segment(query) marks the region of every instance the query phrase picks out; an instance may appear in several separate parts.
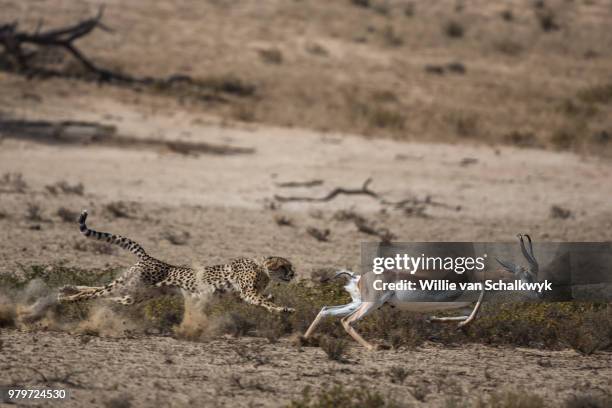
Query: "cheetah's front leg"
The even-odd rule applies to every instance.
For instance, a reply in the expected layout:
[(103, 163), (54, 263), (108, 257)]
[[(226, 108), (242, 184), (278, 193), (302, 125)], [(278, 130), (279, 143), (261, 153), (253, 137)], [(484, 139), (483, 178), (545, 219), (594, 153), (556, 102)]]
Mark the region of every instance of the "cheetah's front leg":
[(284, 312), (291, 313), (295, 311), (295, 309), (287, 307), (279, 306), (269, 301), (261, 294), (255, 290), (251, 289), (240, 291), (240, 295), (241, 299), (247, 303), (263, 307), (267, 310), (271, 312), (275, 312), (282, 313)]

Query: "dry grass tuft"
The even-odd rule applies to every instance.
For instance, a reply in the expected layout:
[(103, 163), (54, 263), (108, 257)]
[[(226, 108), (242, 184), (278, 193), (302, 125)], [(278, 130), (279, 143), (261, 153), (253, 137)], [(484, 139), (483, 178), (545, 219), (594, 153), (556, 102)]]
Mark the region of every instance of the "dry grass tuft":
[(416, 8), (415, 4), (416, 3), (410, 2), (406, 4), (405, 5), (403, 11), (404, 16), (409, 17), (414, 17), (416, 13)]
[(224, 75), (222, 76), (216, 76), (210, 77), (197, 81), (197, 82), (201, 87), (210, 89), (217, 93), (224, 93), (241, 97), (246, 97), (253, 96), (256, 91), (256, 85), (249, 83), (242, 79), (231, 75)]
[(542, 145), (538, 140), (534, 132), (528, 131), (520, 131), (516, 130), (508, 133), (503, 136), (504, 142), (515, 146), (528, 148), (531, 147), (538, 147)]
[(57, 211), (57, 215), (63, 222), (70, 223), (75, 223), (78, 221), (79, 213), (77, 212), (64, 207), (60, 207)]
[(552, 205), (550, 209), (550, 217), (554, 219), (567, 219), (571, 217), (572, 216), (572, 212), (570, 210), (557, 205)]
[(329, 359), (335, 361), (342, 362), (342, 363), (346, 362), (346, 353), (348, 349), (348, 342), (344, 339), (337, 338), (329, 336), (322, 336), (319, 341), (319, 346), (326, 354)]
[(40, 204), (29, 202), (31, 203), (27, 203), (25, 219), (29, 221), (36, 222), (44, 221), (43, 220)]
[(125, 202), (121, 201), (114, 201), (116, 202), (111, 202), (105, 205), (104, 208), (109, 214), (115, 218), (131, 218), (129, 207)]
[(449, 120), (454, 130), (456, 135), (465, 138), (470, 137), (475, 138), (479, 133), (478, 117), (476, 114), (462, 111), (458, 111), (449, 115)]
[(359, 7), (368, 8), (371, 6), (370, 0), (350, 0), (351, 4), (352, 4)]
[(547, 405), (543, 397), (536, 394), (532, 394), (530, 393), (506, 390), (501, 392), (493, 393), (486, 399), (481, 398), (476, 405), (478, 408), (545, 408)]
[(524, 52), (525, 48), (521, 43), (513, 39), (509, 38), (505, 38), (497, 41), (493, 43), (494, 49), (500, 53), (509, 56), (518, 56)]
[(4, 173), (0, 179), (0, 186), (8, 192), (24, 193), (27, 190), (28, 186), (23, 177), (21, 173), (12, 173)]
[(559, 30), (561, 28), (558, 22), (557, 23), (557, 18), (553, 10), (549, 8), (540, 8), (542, 9), (537, 9), (535, 13), (536, 17), (541, 29), (546, 32), (550, 32)]
[(443, 26), (443, 31), (447, 37), (455, 39), (461, 38), (465, 35), (465, 30), (462, 24), (455, 20), (451, 20), (446, 22)]
[(104, 406), (107, 408), (132, 408), (132, 397), (128, 394), (122, 394), (115, 397), (113, 397), (104, 401)]
[(283, 56), (282, 52), (278, 49), (274, 48), (270, 49), (263, 49), (259, 50), (259, 54), (262, 60), (267, 63), (272, 64), (282, 64), (283, 60)]
[(60, 193), (67, 194), (71, 194), (80, 196), (84, 195), (84, 187), (82, 183), (79, 183), (72, 185), (65, 181), (60, 181), (54, 184), (45, 186), (46, 190), (53, 195), (56, 195)]
[(291, 227), (295, 225), (294, 224), (293, 222), (289, 217), (285, 215), (278, 214), (274, 216), (274, 220), (277, 225), (280, 226), (287, 226)]
[(591, 103), (608, 104), (612, 103), (612, 83), (602, 84), (594, 85), (579, 91), (577, 96), (581, 100), (586, 103)]
[(404, 45), (404, 40), (398, 33), (392, 25), (386, 25), (382, 31), (383, 41), (384, 39), (385, 44), (391, 47), (398, 47)]
[(612, 395), (609, 394), (600, 396), (591, 394), (581, 394), (572, 396), (566, 400), (564, 404), (565, 408), (607, 408), (612, 406)]
[(390, 378), (392, 383), (397, 384), (403, 384), (405, 380), (410, 374), (411, 372), (403, 367), (399, 366), (394, 366), (389, 369), (388, 373), (387, 373)]
[(506, 9), (501, 12), (500, 15), (503, 20), (507, 22), (510, 22), (514, 20), (514, 15), (512, 11), (513, 10)]
[(320, 284), (328, 282), (334, 275), (337, 269), (334, 268), (319, 268), (311, 271), (310, 279), (316, 284)]
[(612, 344), (612, 309), (609, 305), (596, 303), (566, 303), (562, 302), (548, 303), (530, 303), (489, 304), (483, 307), (483, 313), (467, 330), (467, 337), (472, 341), (490, 344), (508, 344), (538, 348), (553, 349), (560, 349), (569, 346), (584, 354), (590, 354), (596, 351), (609, 349)]
[(187, 231), (179, 231), (181, 232), (173, 231), (166, 231), (162, 234), (162, 238), (174, 245), (186, 245), (191, 237), (190, 233)]
[(389, 398), (385, 397), (378, 392), (363, 387), (351, 389), (345, 388), (341, 385), (336, 385), (330, 388), (322, 388), (314, 395), (309, 385), (303, 389), (301, 399), (293, 400), (288, 406), (288, 408), (330, 408), (334, 407), (343, 408), (399, 408), (408, 406), (400, 404)]

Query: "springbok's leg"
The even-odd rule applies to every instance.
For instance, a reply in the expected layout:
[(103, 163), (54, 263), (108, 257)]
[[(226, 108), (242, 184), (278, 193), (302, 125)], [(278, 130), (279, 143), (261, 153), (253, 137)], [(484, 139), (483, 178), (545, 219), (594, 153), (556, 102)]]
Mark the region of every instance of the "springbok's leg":
[(344, 328), (351, 337), (363, 346), (369, 350), (373, 350), (374, 346), (368, 342), (360, 335), (356, 331), (352, 326), (354, 323), (380, 307), (384, 302), (381, 303), (377, 302), (365, 302), (360, 305), (354, 312), (347, 316), (342, 319), (341, 322)]
[(484, 286), (479, 296), (479, 298), (475, 306), (470, 314), (466, 316), (442, 317), (431, 317), (429, 320), (433, 322), (441, 322), (456, 321), (460, 321), (457, 327), (462, 327), (468, 324), (474, 320), (481, 306), (484, 296), (485, 290), (484, 292)]
[(463, 321), (458, 324), (458, 327), (462, 327), (468, 324), (474, 320), (481, 306), (485, 294), (484, 285), (479, 296), (479, 298), (474, 308), (471, 313), (466, 320)]
[(305, 333), (304, 338), (309, 338), (320, 323), (323, 318), (330, 316), (339, 317), (343, 317), (348, 315), (356, 310), (361, 304), (361, 302), (357, 301), (349, 304), (336, 306), (324, 306), (318, 314)]

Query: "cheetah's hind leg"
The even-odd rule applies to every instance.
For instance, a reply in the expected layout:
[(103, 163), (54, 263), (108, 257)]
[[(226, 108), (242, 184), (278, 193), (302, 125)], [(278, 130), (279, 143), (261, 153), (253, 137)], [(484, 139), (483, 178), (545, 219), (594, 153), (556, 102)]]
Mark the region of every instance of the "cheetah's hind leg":
[(105, 288), (102, 286), (98, 287), (80, 286), (69, 285), (65, 285), (59, 289), (58, 297), (65, 298), (74, 295), (87, 293), (91, 293), (97, 290), (102, 290)]
[(101, 298), (107, 298), (113, 295), (122, 295), (129, 290), (129, 286), (133, 284), (133, 279), (123, 276), (104, 286), (91, 287), (87, 286), (65, 286), (61, 288), (57, 298), (60, 303), (86, 301)]

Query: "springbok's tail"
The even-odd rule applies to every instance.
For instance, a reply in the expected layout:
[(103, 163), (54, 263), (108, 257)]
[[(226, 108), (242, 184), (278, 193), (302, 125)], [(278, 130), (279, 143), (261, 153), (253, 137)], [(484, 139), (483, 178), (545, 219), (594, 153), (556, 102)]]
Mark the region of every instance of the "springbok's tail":
[(80, 215), (79, 220), (79, 224), (80, 232), (87, 237), (105, 241), (109, 243), (118, 245), (124, 249), (128, 250), (138, 257), (139, 259), (144, 260), (149, 258), (149, 256), (139, 244), (128, 238), (104, 232), (100, 232), (87, 228), (86, 221), (88, 213), (85, 209)]

